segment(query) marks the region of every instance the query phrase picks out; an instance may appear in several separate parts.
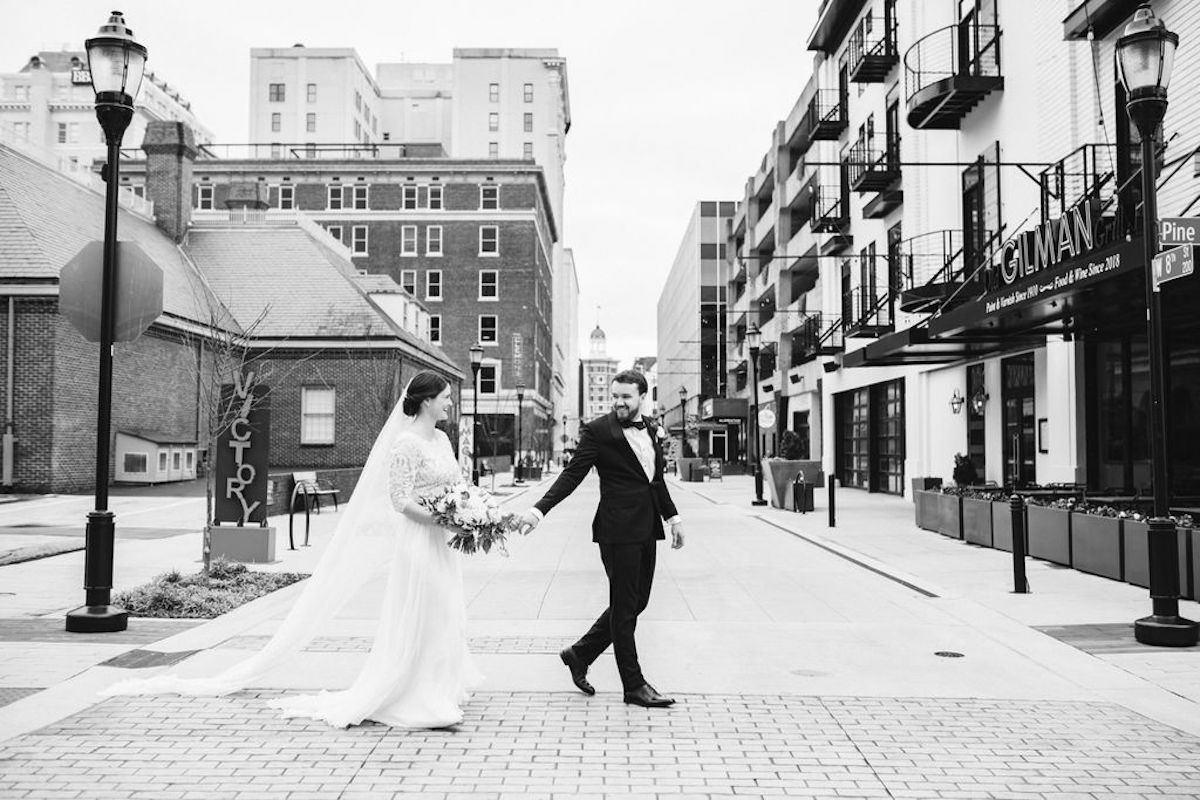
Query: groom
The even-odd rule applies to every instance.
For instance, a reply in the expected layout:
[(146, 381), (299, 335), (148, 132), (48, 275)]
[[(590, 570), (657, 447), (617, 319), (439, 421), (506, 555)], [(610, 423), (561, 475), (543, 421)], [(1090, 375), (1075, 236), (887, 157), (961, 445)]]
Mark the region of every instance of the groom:
[(647, 607), (655, 568), (656, 542), (665, 538), (662, 520), (666, 518), (672, 533), (672, 547), (683, 547), (683, 526), (663, 478), (664, 459), (657, 440), (658, 428), (642, 420), (640, 410), (648, 386), (642, 373), (630, 370), (618, 373), (611, 382), (613, 411), (582, 426), (575, 455), (544, 497), (522, 516), (522, 526), (531, 531), (552, 508), (572, 493), (594, 465), (600, 477), (601, 499), (591, 526), (609, 581), (609, 605), (583, 637), (560, 654), (578, 688), (589, 696), (596, 692), (586, 678), (588, 668), (611, 643), (623, 685), (625, 703), (649, 707), (667, 707), (675, 702), (648, 685), (640, 669), (634, 637), (638, 615)]

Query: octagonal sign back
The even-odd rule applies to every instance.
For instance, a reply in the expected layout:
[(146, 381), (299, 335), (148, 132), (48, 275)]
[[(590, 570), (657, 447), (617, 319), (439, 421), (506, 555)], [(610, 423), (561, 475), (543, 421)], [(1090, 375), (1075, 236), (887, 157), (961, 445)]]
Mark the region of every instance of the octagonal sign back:
[[(162, 313), (163, 291), (163, 272), (136, 243), (120, 241), (117, 245), (116, 281), (114, 319), (114, 342), (132, 342)], [(59, 310), (88, 341), (101, 341), (101, 294), (103, 279), (103, 241), (88, 242), (63, 268), (60, 277)]]

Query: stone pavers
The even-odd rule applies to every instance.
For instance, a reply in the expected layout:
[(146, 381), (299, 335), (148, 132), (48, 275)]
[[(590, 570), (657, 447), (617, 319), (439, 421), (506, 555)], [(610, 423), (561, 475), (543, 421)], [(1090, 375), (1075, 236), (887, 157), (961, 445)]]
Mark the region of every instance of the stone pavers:
[(1200, 740), (1107, 703), (953, 699), (824, 698), (796, 696), (688, 695), (667, 712), (624, 706), (613, 693), (589, 699), (573, 693), (488, 692), (467, 703), (465, 721), (453, 731), (405, 731), (371, 725), (337, 731), (317, 723), (282, 719), (263, 702), (279, 692), (246, 692), (224, 698), (112, 698), (37, 732), (0, 745), (0, 796), (7, 798), (58, 797), (248, 798), (355, 797), (688, 797), (767, 796), (807, 798), (1132, 798), (1200, 796)]
[[(576, 641), (577, 637), (565, 636), (560, 637), (542, 636), (475, 636), (468, 639), (469, 650), (477, 654), (526, 654), (549, 655), (556, 654)], [(366, 636), (318, 636), (303, 649), (307, 652), (330, 653), (369, 653), (373, 639)], [(271, 639), (264, 635), (244, 635), (229, 638), (220, 644), (221, 648), (258, 651)]]

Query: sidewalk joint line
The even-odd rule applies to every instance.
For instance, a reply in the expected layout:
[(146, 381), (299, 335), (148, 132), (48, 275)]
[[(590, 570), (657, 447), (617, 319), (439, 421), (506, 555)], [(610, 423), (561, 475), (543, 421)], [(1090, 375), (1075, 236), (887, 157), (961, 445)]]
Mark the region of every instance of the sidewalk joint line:
[(878, 575), (908, 588), (930, 598), (939, 598), (937, 594), (926, 589), (864, 562), (838, 550), (788, 528), (760, 515), (754, 514), (753, 517), (771, 526), (788, 533), (806, 542)]

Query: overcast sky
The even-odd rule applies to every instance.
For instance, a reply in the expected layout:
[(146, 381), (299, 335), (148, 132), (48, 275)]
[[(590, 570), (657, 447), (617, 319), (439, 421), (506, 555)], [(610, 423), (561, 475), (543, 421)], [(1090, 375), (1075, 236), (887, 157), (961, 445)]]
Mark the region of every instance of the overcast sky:
[[(572, 120), (566, 146), (565, 244), (574, 249), (580, 281), (580, 326), (582, 347), (598, 318), (608, 335), (610, 355), (626, 361), (656, 352), (656, 304), (696, 200), (740, 200), (744, 184), (768, 148), (775, 123), (786, 116), (807, 79), (813, 56), (804, 49), (820, 0), (508, 0), (440, 0), (436, 2), (268, 0), (185, 3), (158, 0), (117, 2), (138, 39), (149, 48), (150, 69), (180, 91), (221, 143), (247, 141), (249, 48), (275, 46), (354, 47), (371, 70), (379, 62), (412, 61), (450, 62), (453, 47), (554, 47), (567, 59)], [(0, 35), (2, 70), (18, 70), (29, 56), (41, 49), (78, 48), (106, 19), (112, 4), (71, 0), (7, 3)]]

